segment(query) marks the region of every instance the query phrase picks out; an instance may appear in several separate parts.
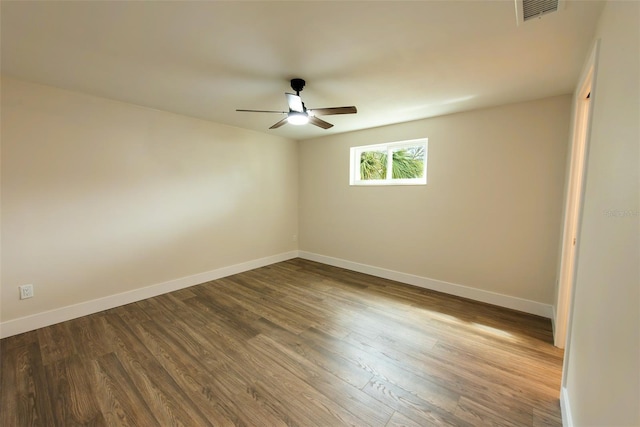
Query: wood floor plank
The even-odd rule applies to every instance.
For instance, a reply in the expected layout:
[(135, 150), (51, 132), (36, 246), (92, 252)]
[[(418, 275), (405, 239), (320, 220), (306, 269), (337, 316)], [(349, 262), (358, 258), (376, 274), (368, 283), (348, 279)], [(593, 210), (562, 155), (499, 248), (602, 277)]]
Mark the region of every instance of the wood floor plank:
[(301, 314), (294, 311), (289, 311), (280, 306), (278, 301), (260, 297), (254, 292), (238, 286), (228, 290), (227, 295), (246, 308), (252, 311), (261, 317), (265, 318), (294, 333), (299, 333), (305, 330), (311, 322)]
[(533, 408), (533, 427), (544, 427), (562, 425), (562, 420), (559, 402), (551, 402), (547, 405), (538, 405)]
[(214, 380), (213, 373), (207, 369), (189, 354), (181, 352), (181, 345), (175, 341), (173, 337), (167, 336), (165, 330), (150, 322), (146, 322), (135, 326), (136, 334), (148, 349), (156, 356), (157, 360), (179, 386), (189, 397), (200, 410), (204, 412), (208, 419), (215, 425), (234, 425), (234, 420), (236, 416), (227, 403), (229, 396)]
[[(293, 424), (304, 425), (313, 425), (318, 422), (322, 425), (341, 425), (340, 420), (355, 418), (352, 414), (335, 405), (326, 405), (328, 399), (308, 384), (304, 383), (298, 378), (290, 375), (289, 371), (282, 366), (288, 362), (282, 360), (276, 361), (269, 359), (261, 349), (245, 345), (244, 339), (229, 336), (216, 325), (208, 325), (216, 330), (216, 337), (221, 338), (222, 343), (216, 343), (226, 355), (230, 355), (228, 361), (224, 363), (224, 371), (214, 379), (224, 386), (225, 393), (232, 394), (247, 402), (249, 397), (260, 406), (246, 414), (243, 410), (244, 416), (253, 415), (262, 408), (268, 412), (260, 415), (260, 423), (251, 425), (277, 425), (279, 421), (293, 420)], [(283, 400), (289, 407), (299, 409), (284, 418), (281, 410), (273, 412), (274, 408), (278, 408)], [(280, 417), (268, 422), (274, 416)], [(242, 389), (248, 393), (242, 394)], [(267, 390), (266, 384), (271, 385)], [(227, 376), (230, 371), (233, 375)]]
[(114, 314), (107, 319), (108, 327), (106, 332), (110, 334), (113, 341), (117, 343), (115, 352), (132, 381), (156, 417), (162, 425), (179, 425), (188, 426), (192, 425), (205, 426), (212, 425), (200, 409), (179, 386), (142, 343), (123, 320)]
[(409, 418), (398, 412), (395, 412), (385, 427), (424, 427), (428, 425), (423, 422), (420, 423), (416, 422)]
[[(249, 382), (232, 370), (229, 364), (233, 360), (227, 357), (226, 350), (216, 357), (203, 345), (204, 341), (197, 339), (197, 332), (182, 330), (182, 323), (176, 320), (176, 322), (166, 321), (159, 324), (152, 322), (146, 322), (136, 328), (148, 342), (167, 349), (163, 359), (168, 370), (183, 387), (201, 391), (196, 397), (201, 408), (207, 399), (214, 405), (213, 417), (219, 417), (215, 424), (255, 425), (256, 420), (261, 420), (272, 425), (278, 425), (282, 423), (281, 418), (267, 411), (261, 406), (247, 400), (253, 407), (245, 408), (238, 407), (237, 397), (240, 392), (247, 389)], [(251, 370), (251, 366), (245, 363), (244, 368)], [(212, 416), (208, 411), (206, 416)], [(255, 370), (254, 376), (258, 374)]]
[[(275, 339), (280, 343), (289, 347), (306, 359), (336, 376), (343, 381), (356, 387), (360, 388), (366, 384), (374, 373), (366, 369), (366, 367), (344, 358), (324, 348), (310, 345), (308, 340), (304, 340), (297, 335), (285, 330), (270, 328), (265, 330), (265, 334)], [(266, 321), (260, 324), (265, 325)]]
[[(548, 398), (556, 399), (560, 386), (560, 382), (543, 381), (540, 372), (549, 372), (538, 367), (536, 363), (531, 363), (530, 359), (524, 360), (514, 355), (513, 360), (505, 358), (498, 363), (494, 357), (488, 357), (484, 354), (467, 350), (463, 350), (450, 346), (445, 343), (439, 343), (427, 353), (442, 360), (456, 359), (465, 369), (481, 372), (483, 377), (494, 384), (502, 384), (523, 395), (531, 396), (531, 400)], [(561, 372), (557, 370), (556, 374), (560, 376)]]
[(288, 375), (281, 373), (272, 374), (275, 370), (269, 370), (270, 374), (261, 380), (263, 384), (267, 384), (276, 391), (279, 395), (286, 396), (287, 400), (287, 405), (294, 409), (296, 414), (304, 414), (309, 419), (304, 425), (338, 426), (345, 425), (357, 426), (366, 424), (360, 418), (336, 403), (307, 383), (294, 376)]
[(469, 395), (489, 406), (501, 405), (505, 409), (511, 412), (513, 417), (522, 418), (522, 413), (526, 419), (532, 408), (531, 396), (525, 396), (521, 400), (517, 390), (520, 386), (520, 380), (511, 384), (505, 384), (501, 382), (494, 382), (486, 378), (483, 367), (473, 367), (469, 369), (462, 369), (461, 365), (466, 364), (463, 359), (455, 359), (437, 358), (430, 355), (427, 349), (421, 358), (400, 354), (394, 348), (381, 349), (371, 342), (353, 341), (364, 350), (377, 354), (381, 357), (387, 357), (389, 362), (385, 369), (379, 371), (378, 375), (393, 383), (397, 383), (400, 373), (405, 372), (409, 380), (415, 378), (427, 383), (432, 383), (458, 394), (462, 396)]
[(550, 320), (302, 259), (293, 259), (0, 340), (0, 426), (134, 425), (139, 426), (366, 426), (561, 426), (559, 394), (563, 352), (553, 346)]
[[(2, 385), (3, 404), (2, 409), (3, 425), (14, 426), (54, 425), (54, 414), (47, 393), (43, 392), (47, 387), (45, 369), (41, 359), (40, 346), (34, 342), (29, 344), (3, 350), (1, 357), (9, 359), (9, 363), (2, 365), (3, 378)], [(10, 393), (9, 397), (3, 396)]]
[[(362, 390), (414, 421), (423, 425), (440, 425), (466, 427), (469, 425), (456, 417), (453, 413), (457, 405), (457, 398), (448, 402), (443, 404), (442, 399), (433, 397), (436, 396), (420, 392), (418, 383), (414, 383), (415, 387), (405, 385), (401, 387), (382, 378), (378, 377), (374, 377)], [(437, 400), (436, 405), (432, 402)], [(442, 407), (448, 407), (448, 410)]]
[(257, 350), (274, 361), (333, 401), (333, 405), (338, 405), (347, 410), (353, 411), (365, 425), (384, 425), (392, 415), (393, 410), (370, 396), (358, 388), (341, 380), (329, 372), (316, 365), (288, 347), (277, 342), (271, 338), (264, 335), (260, 335), (251, 340)]
[(119, 426), (157, 425), (158, 421), (153, 414), (147, 403), (114, 353), (109, 353), (93, 361), (93, 372), (97, 383), (96, 392), (97, 400), (108, 425)]
[(140, 323), (146, 321), (153, 320), (146, 312), (143, 308), (148, 302), (150, 300), (143, 300), (138, 302), (114, 308), (103, 312), (105, 315), (116, 314), (124, 319), (127, 323), (131, 324), (135, 324)]
[(81, 358), (77, 356), (55, 362), (46, 367), (49, 390), (49, 398), (52, 403), (55, 419), (55, 424), (62, 427), (71, 426), (106, 426), (107, 424), (92, 389), (93, 383), (90, 376), (86, 370)]
[(198, 330), (190, 330), (191, 337), (199, 342), (202, 346), (203, 351), (216, 353), (218, 358), (214, 359), (203, 354), (199, 354), (205, 364), (218, 373), (215, 379), (227, 393), (234, 395), (233, 402), (243, 402), (242, 410), (247, 416), (256, 417), (261, 422), (250, 425), (300, 425), (310, 425), (311, 420), (300, 416), (300, 414), (291, 414), (281, 409), (281, 399), (287, 400), (287, 396), (281, 393), (273, 394), (273, 390), (263, 389), (257, 386), (262, 383), (260, 379), (273, 370), (273, 364), (265, 365), (262, 356), (244, 344), (244, 339), (230, 336), (216, 324), (210, 324)]
[(476, 426), (516, 427), (525, 425), (528, 426), (533, 425), (533, 409), (528, 414), (521, 414), (518, 418), (514, 417), (512, 412), (508, 412), (508, 416), (504, 417), (504, 413), (502, 408), (492, 408), (462, 396), (459, 404), (454, 413), (458, 417), (467, 421)]
[[(398, 390), (397, 395), (402, 394), (410, 395), (415, 397), (426, 404), (431, 408), (437, 408), (444, 412), (453, 412), (461, 395), (455, 392), (424, 379), (418, 378), (407, 372), (392, 365), (386, 365), (379, 375), (374, 376), (370, 381), (362, 390), (379, 400), (384, 397), (379, 391), (382, 390)], [(384, 401), (388, 401), (385, 396)]]
[[(22, 380), (23, 375), (17, 370), (18, 358), (18, 351), (26, 346), (22, 344), (20, 339), (15, 339), (21, 335), (7, 338), (0, 342), (0, 355), (1, 359), (0, 380), (0, 412), (0, 425), (15, 425), (20, 412), (18, 408), (18, 385)], [(35, 341), (30, 343), (37, 345)]]
[(74, 340), (68, 327), (70, 322), (62, 322), (46, 328), (42, 328), (38, 330), (38, 340), (41, 345), (41, 356), (43, 364), (46, 365), (53, 363), (58, 360), (67, 359), (76, 353), (76, 349), (74, 344)]
[(250, 323), (261, 317), (253, 311), (246, 308), (236, 300), (230, 297), (221, 289), (216, 286), (204, 287), (206, 286), (200, 286), (193, 290), (194, 298), (189, 298), (184, 300), (187, 307), (197, 301), (201, 301), (207, 303), (209, 308), (213, 310), (233, 316), (246, 323)]
[(68, 330), (74, 342), (74, 349), (76, 354), (80, 354), (87, 358), (97, 358), (112, 351), (113, 348), (110, 342), (104, 340), (105, 329), (104, 322), (104, 315), (92, 315), (79, 318), (67, 323)]
[(252, 326), (251, 322), (259, 317), (252, 318), (247, 316), (238, 315), (234, 313), (222, 309), (219, 305), (210, 303), (206, 300), (201, 300), (193, 299), (187, 301), (192, 307), (210, 314), (208, 317), (208, 324), (216, 324), (218, 328), (232, 330), (234, 334), (245, 339), (251, 338), (260, 332)]

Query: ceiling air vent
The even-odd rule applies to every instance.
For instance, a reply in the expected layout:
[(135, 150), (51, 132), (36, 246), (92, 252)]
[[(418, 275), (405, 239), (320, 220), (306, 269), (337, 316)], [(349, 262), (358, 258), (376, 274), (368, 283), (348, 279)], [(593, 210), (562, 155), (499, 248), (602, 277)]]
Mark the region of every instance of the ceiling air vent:
[(557, 12), (563, 8), (565, 0), (515, 0), (516, 12), (516, 17), (518, 25), (529, 20), (540, 18), (549, 13)]

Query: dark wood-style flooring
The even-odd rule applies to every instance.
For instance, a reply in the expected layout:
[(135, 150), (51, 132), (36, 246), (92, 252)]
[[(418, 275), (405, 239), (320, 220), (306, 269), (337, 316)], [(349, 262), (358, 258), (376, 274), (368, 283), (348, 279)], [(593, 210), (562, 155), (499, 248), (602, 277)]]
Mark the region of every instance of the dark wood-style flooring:
[(463, 426), (561, 426), (558, 400), (563, 352), (553, 346), (549, 320), (404, 285), (399, 283), (299, 259), (294, 259), (1, 340), (1, 426), (74, 426), (79, 425), (142, 426), (423, 426), (440, 425)]

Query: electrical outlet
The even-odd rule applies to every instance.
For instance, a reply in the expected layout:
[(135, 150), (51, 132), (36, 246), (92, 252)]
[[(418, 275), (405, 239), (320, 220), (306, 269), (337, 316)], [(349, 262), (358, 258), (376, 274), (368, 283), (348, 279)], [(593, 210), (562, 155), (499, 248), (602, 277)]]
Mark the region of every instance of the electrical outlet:
[(297, 235), (295, 234), (293, 235), (292, 236), (292, 241), (295, 242), (297, 241)]
[(20, 299), (25, 299), (32, 298), (34, 295), (33, 285), (31, 284), (26, 284), (28, 285), (23, 285), (19, 286), (20, 295)]

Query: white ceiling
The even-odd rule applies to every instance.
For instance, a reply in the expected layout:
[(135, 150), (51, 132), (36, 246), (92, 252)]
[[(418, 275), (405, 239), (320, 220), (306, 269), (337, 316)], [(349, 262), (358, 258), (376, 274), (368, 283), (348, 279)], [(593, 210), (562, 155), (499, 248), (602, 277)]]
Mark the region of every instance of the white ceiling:
[[(13, 2), (1, 1), (1, 73), (10, 76), (295, 139), (302, 139), (413, 120), (466, 110), (571, 93), (592, 40), (602, 2), (568, 1), (562, 11), (516, 26), (514, 1), (448, 1), (238, 2)], [(241, 113), (234, 109), (287, 110), (284, 91), (292, 92), (288, 81), (295, 76), (308, 81), (301, 95), (308, 108), (356, 105), (357, 115), (322, 116), (336, 126), (326, 131), (313, 126), (284, 126), (273, 131), (267, 128), (283, 117), (275, 114)]]

